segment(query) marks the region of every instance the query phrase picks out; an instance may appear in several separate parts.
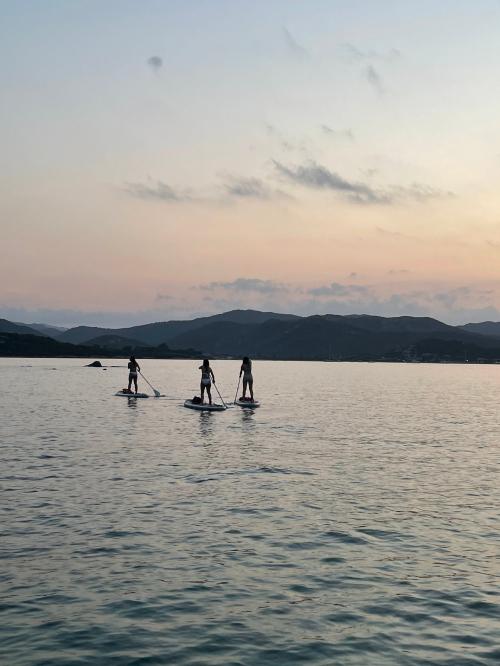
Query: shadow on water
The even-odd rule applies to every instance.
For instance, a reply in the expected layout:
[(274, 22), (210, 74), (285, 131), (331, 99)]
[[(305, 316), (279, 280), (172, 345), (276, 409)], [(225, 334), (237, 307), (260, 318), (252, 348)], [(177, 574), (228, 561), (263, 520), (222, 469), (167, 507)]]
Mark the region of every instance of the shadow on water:
[(127, 406), (132, 409), (137, 409), (138, 405), (138, 399), (137, 399), (133, 397), (128, 397), (127, 400)]
[(199, 415), (199, 419), (200, 435), (202, 439), (202, 444), (206, 445), (210, 445), (211, 442), (206, 440), (210, 440), (213, 436), (215, 431), (215, 422), (214, 417), (216, 417), (215, 413), (207, 411), (200, 411)]
[(255, 413), (255, 409), (241, 409), (241, 421), (245, 431), (250, 432), (254, 430), (256, 425), (254, 417)]

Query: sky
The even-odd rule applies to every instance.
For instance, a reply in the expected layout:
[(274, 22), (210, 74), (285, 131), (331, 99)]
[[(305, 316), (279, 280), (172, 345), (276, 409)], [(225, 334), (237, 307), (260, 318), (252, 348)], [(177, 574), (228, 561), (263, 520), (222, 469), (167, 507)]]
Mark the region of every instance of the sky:
[(500, 0), (247, 0), (0, 0), (0, 227), (2, 251), (0, 266), (0, 316), (17, 321), (118, 326), (211, 314), (238, 307), (302, 314), (347, 313), (432, 316), (452, 324), (500, 318)]

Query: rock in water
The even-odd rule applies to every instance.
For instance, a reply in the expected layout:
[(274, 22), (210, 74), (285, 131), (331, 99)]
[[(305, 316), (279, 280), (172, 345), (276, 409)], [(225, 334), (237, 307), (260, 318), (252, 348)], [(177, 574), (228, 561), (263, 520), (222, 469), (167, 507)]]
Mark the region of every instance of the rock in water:
[(99, 361), (95, 361), (84, 367), (102, 367), (102, 363)]

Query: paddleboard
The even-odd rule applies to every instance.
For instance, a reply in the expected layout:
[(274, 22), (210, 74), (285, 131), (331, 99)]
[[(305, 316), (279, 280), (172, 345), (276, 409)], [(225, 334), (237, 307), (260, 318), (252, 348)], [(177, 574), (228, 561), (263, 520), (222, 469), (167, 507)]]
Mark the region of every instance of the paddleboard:
[(131, 398), (147, 398), (150, 396), (144, 393), (128, 393), (121, 391), (119, 391), (114, 395), (119, 396)]
[(196, 410), (203, 411), (225, 411), (227, 408), (222, 405), (216, 404), (209, 405), (211, 404), (203, 404), (193, 403), (192, 400), (186, 400), (184, 403), (184, 407)]
[(235, 404), (242, 407), (251, 408), (256, 408), (260, 406), (260, 401), (256, 401), (252, 402), (252, 401), (237, 399), (239, 400), (236, 400)]

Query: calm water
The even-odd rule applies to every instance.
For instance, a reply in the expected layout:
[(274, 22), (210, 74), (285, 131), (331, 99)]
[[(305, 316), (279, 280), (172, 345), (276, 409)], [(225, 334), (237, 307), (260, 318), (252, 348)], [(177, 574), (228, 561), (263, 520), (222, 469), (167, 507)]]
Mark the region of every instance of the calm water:
[[(302, 664), (327, 665), (499, 664), (500, 658), (500, 366), (471, 366), (255, 362), (256, 392), (263, 406), (254, 412), (234, 408), (223, 413), (198, 413), (182, 408), (182, 400), (197, 393), (198, 363), (191, 361), (144, 361), (142, 370), (167, 397), (136, 401), (112, 396), (126, 381), (126, 368), (89, 369), (79, 360), (0, 360), (4, 391), (1, 418), (0, 663), (8, 665), (121, 665), (138, 664), (261, 666)], [(212, 364), (224, 397), (233, 400), (239, 364), (227, 361)]]

